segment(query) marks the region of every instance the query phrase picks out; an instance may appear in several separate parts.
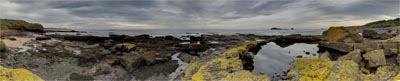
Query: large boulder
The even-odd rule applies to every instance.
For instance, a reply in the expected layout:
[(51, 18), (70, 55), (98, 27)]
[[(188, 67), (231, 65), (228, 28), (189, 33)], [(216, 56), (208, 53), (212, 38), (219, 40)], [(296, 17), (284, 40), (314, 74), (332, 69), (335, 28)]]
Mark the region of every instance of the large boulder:
[(345, 55), (338, 58), (338, 60), (344, 61), (347, 60), (352, 60), (356, 63), (360, 63), (362, 59), (361, 52), (359, 49), (355, 49), (357, 50), (354, 50)]
[(24, 69), (11, 69), (5, 68), (1, 66), (0, 67), (0, 80), (5, 81), (45, 81), (38, 76), (34, 74), (28, 70)]
[(386, 65), (386, 61), (385, 57), (384, 52), (383, 50), (375, 50), (373, 51), (367, 52), (367, 53), (363, 55), (363, 58), (368, 61), (368, 66), (371, 67), (377, 67), (382, 65)]
[(340, 27), (330, 27), (327, 32), (327, 37), (326, 35), (328, 42), (337, 42), (354, 43), (359, 43), (366, 42), (367, 40), (358, 34), (356, 30), (353, 28), (346, 28), (342, 26), (338, 26)]
[(366, 29), (364, 30), (363, 31), (362, 36), (366, 38), (371, 38), (369, 39), (373, 38), (377, 38), (378, 36), (377, 37), (378, 33), (377, 32), (373, 30)]
[(1, 39), (0, 41), (0, 52), (5, 52), (6, 50), (6, 45)]

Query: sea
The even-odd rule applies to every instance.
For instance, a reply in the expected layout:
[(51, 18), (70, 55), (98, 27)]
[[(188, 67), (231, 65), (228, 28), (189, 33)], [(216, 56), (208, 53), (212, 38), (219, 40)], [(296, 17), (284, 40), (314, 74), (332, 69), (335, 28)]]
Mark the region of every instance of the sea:
[(83, 35), (102, 36), (109, 36), (109, 34), (124, 35), (130, 35), (132, 36), (146, 34), (153, 36), (164, 36), (169, 35), (178, 37), (191, 35), (189, 36), (198, 36), (202, 34), (211, 34), (226, 35), (245, 34), (265, 35), (290, 35), (294, 34), (309, 35), (322, 35), (322, 32), (326, 30), (324, 29), (305, 29), (285, 30), (277, 30), (261, 29), (255, 30), (257, 29), (252, 29), (244, 30), (246, 29), (241, 30), (231, 29), (233, 30), (227, 29), (216, 29), (212, 30), (208, 29), (153, 29), (133, 30), (129, 29), (123, 30), (119, 29), (101, 30), (96, 30), (94, 29), (90, 30), (77, 30), (82, 32), (48, 32), (44, 34), (58, 34), (77, 35)]

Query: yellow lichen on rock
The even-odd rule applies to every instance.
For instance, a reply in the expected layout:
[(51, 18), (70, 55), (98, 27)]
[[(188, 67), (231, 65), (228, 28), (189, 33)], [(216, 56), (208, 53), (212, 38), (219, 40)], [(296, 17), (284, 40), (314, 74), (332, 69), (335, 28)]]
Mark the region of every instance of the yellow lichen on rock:
[(334, 64), (334, 62), (330, 61), (328, 61), (316, 58), (297, 58), (299, 59), (295, 59), (293, 62), (292, 68), (291, 68), (289, 73), (288, 74), (289, 77), (292, 77), (292, 80), (296, 80), (305, 81), (311, 80), (313, 81), (318, 80), (316, 81), (322, 80), (329, 75), (330, 71)]
[(265, 75), (261, 75), (259, 76), (253, 75), (248, 71), (239, 71), (237, 72), (228, 74), (225, 78), (221, 79), (224, 81), (269, 81), (269, 77)]
[(0, 80), (9, 81), (45, 81), (36, 75), (25, 69), (11, 69), (5, 68), (0, 66)]
[(327, 36), (328, 38), (326, 39), (330, 42), (335, 42), (339, 40), (340, 39), (341, 39), (350, 34), (357, 34), (356, 30), (352, 28), (346, 28), (342, 26), (333, 26), (335, 27), (331, 27), (328, 29)]
[(136, 45), (131, 43), (121, 43), (116, 45), (118, 46), (116, 47), (125, 47), (127, 49), (131, 49), (135, 47), (136, 47)]
[(390, 66), (383, 66), (379, 67), (375, 73), (369, 74), (361, 74), (360, 79), (364, 81), (389, 81), (393, 76), (393, 81), (400, 80), (400, 75), (397, 73), (399, 73), (399, 69), (396, 68), (398, 67)]

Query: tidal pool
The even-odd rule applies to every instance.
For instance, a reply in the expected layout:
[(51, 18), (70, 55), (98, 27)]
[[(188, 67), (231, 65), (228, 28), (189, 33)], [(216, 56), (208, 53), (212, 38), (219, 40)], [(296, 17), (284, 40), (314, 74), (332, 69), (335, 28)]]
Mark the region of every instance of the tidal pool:
[(254, 68), (251, 72), (253, 73), (251, 74), (262, 75), (266, 75), (270, 76), (272, 80), (276, 80), (280, 79), (286, 76), (283, 74), (286, 74), (287, 70), (291, 67), (290, 63), (295, 59), (293, 58), (302, 57), (318, 57), (318, 52), (317, 54), (318, 49), (317, 44), (296, 43), (287, 47), (282, 48), (275, 43), (274, 42), (270, 42), (263, 46), (254, 58), (253, 60), (254, 62)]

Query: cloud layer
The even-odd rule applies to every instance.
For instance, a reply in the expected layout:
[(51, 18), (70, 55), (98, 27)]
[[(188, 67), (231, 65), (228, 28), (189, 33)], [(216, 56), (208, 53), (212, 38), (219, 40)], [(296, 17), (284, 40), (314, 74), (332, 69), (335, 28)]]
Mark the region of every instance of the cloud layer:
[(400, 0), (309, 0), (16, 0), (0, 0), (0, 18), (21, 19), (33, 22), (41, 23), (46, 27), (69, 28), (78, 29), (263, 29), (272, 27), (297, 28), (321, 28), (336, 25), (361, 25), (373, 21), (400, 17)]

